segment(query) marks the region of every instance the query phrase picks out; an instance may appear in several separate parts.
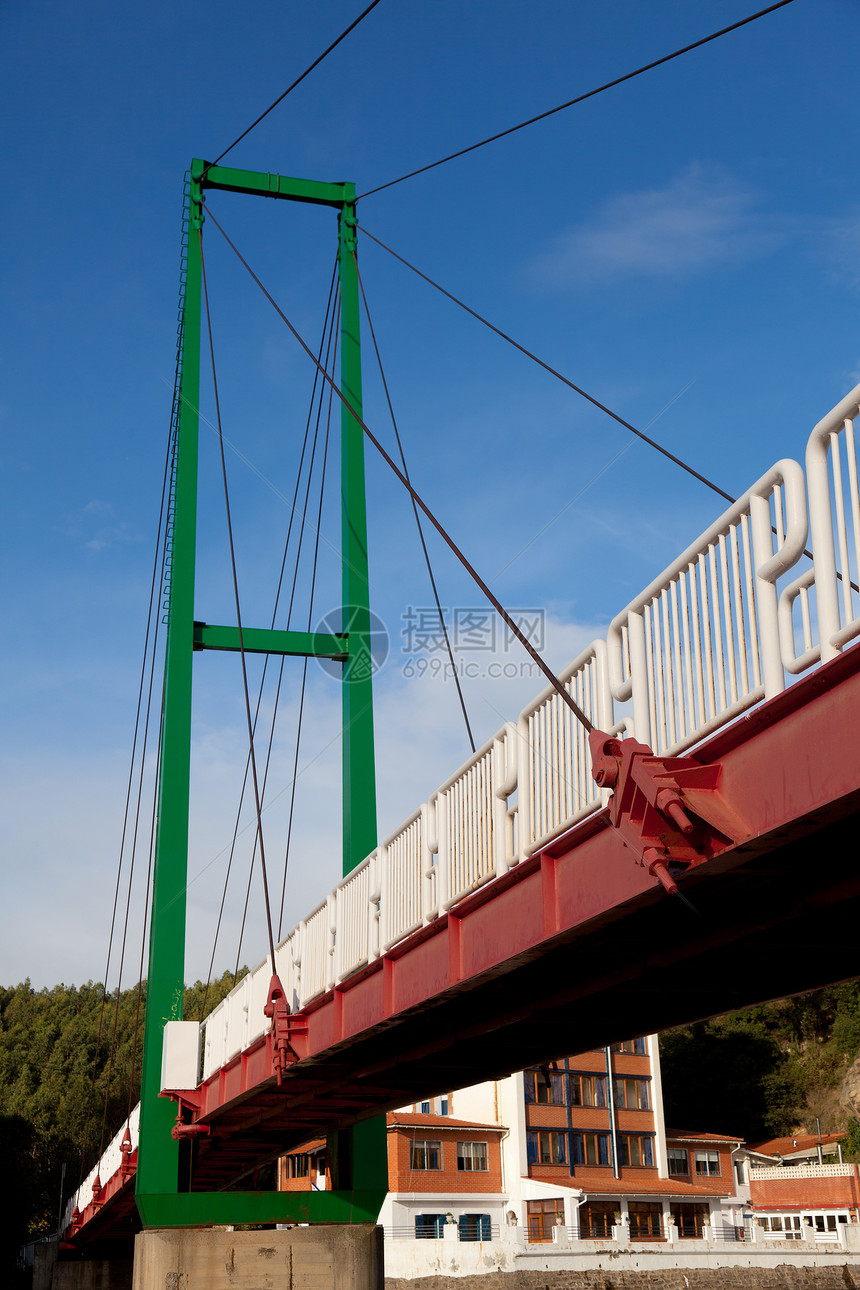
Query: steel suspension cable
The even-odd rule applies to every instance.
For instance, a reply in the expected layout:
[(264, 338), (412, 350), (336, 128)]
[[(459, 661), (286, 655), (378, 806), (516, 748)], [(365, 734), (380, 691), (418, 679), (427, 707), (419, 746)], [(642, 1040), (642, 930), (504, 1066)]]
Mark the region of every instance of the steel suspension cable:
[[(316, 408), (316, 421), (312, 445), (305, 496), (301, 518), (290, 596), (285, 626), (288, 631), (291, 625), (303, 543), (307, 520), (308, 508), (319, 434), (324, 386), (321, 384)], [(238, 964), (240, 959), (250, 895), (256, 851), (256, 846), (252, 855), (239, 938), (235, 976), (238, 972)], [(274, 724), (284, 669), (285, 660), (282, 656), (280, 663), (275, 704), (275, 711), (273, 715), (263, 788), (264, 796), (274, 732)], [(325, 360), (327, 368), (331, 346), (339, 311), (335, 310), (329, 317), (329, 329)], [(314, 385), (314, 397), (316, 397), (316, 379)], [(280, 918), (279, 920), (279, 940), (280, 938)], [(315, 372), (315, 378), (320, 373)]]
[(593, 724), (498, 599), (444, 527), (417, 492), (351, 404), (344, 393), (321, 367), (309, 347), (228, 236), (214, 215), (209, 211), (209, 217), (272, 306), (311, 360), (320, 367), (321, 373), (343, 405), (392, 471), (413, 498), (464, 568), (553, 687), (588, 732), (594, 729)]
[(589, 99), (688, 53), (790, 4), (794, 0), (778, 0), (778, 2), (651, 62), (506, 129), (369, 190), (358, 196), (368, 197), (474, 151)]
[[(472, 754), (477, 750), (466, 707), (458, 669), (455, 662), (448, 632), (416, 502), (411, 498), (411, 503), (438, 616), (443, 635)], [(384, 371), (364, 287), (355, 252), (353, 253), (357, 276), (369, 328), (404, 473), (409, 480), (409, 474), (402, 442), (393, 408), (387, 381)]]
[[(295, 799), (301, 743), (308, 665), (308, 658), (304, 657), (297, 724), (296, 742), (292, 777), (279, 916), (279, 940), (282, 934), (286, 884), (290, 853), (294, 816)], [(307, 631), (311, 632), (321, 532), (322, 517), (330, 432), (333, 395), (330, 387), (320, 487), (307, 620)], [(332, 356), (332, 371), (336, 366), (338, 324), (340, 316), (340, 301), (335, 322), (335, 344)]]
[[(641, 440), (731, 504), (738, 499), (629, 422), (550, 365), (419, 269), (361, 225), (361, 232), (435, 289), (520, 352)], [(809, 559), (813, 558), (812, 553), (807, 547), (801, 553)], [(853, 590), (860, 592), (860, 586), (853, 581), (849, 583)], [(775, 535), (779, 531), (773, 524), (770, 528)], [(837, 578), (842, 582), (843, 574), (837, 573)]]
[[(105, 1098), (100, 1156), (103, 1148), (107, 1124), (110, 1084), (117, 1038), (120, 998), (129, 925), (132, 889), (137, 852), (146, 758), (149, 741), (149, 735), (160, 619), (156, 613), (152, 645), (149, 658), (149, 674), (146, 710), (139, 768), (134, 825), (132, 837), (127, 896), (115, 1002), (113, 1031), (105, 1092)], [(167, 523), (164, 527), (164, 541), (161, 545), (161, 565), (159, 585), (163, 584), (168, 542)], [(143, 915), (144, 931), (146, 926), (146, 905), (148, 901), (149, 877)], [(161, 531), (161, 514), (159, 520), (159, 535)]]
[[(155, 772), (149, 827), (148, 860), (138, 965), (138, 977), (136, 993), (135, 1020), (129, 1067), (128, 1087), (127, 1122), (131, 1115), (135, 1075), (137, 1067), (137, 1056), (144, 988), (144, 969), (149, 923), (149, 909), (154, 869), (159, 795), (161, 776), (164, 718), (164, 703), (159, 706), (159, 723)], [(169, 522), (165, 527), (161, 566), (161, 580), (163, 584), (169, 547)], [(178, 438), (174, 440), (174, 456), (176, 455)], [(151, 672), (150, 705), (152, 700), (152, 676)], [(154, 670), (155, 652), (153, 648), (152, 662)]]
[[(319, 373), (315, 368), (313, 385), (309, 404), (292, 501), (290, 505), (290, 515), (270, 625), (271, 630), (275, 628), (286, 566), (286, 562), (296, 511), (296, 506), (302, 475), (319, 378)], [(241, 819), (250, 767), (250, 750), (246, 760), (236, 819), (234, 825), (209, 967), (206, 987), (201, 1006), (201, 1021), (206, 1014), (205, 1010), (214, 963)], [(319, 346), (319, 357), (322, 357), (330, 322), (331, 309), (337, 270), (337, 257), (335, 257)], [(263, 691), (269, 660), (268, 654), (264, 659), (262, 674), (255, 708), (254, 725), (255, 733), (263, 696)], [(238, 957), (233, 979), (235, 985), (238, 972)], [(239, 953), (241, 955), (241, 937)]]
[(564, 375), (431, 278), (373, 234), (362, 223), (361, 232), (427, 283), (483, 325), (609, 417), (730, 503), (736, 500), (732, 495), (653, 439)]
[(254, 744), (254, 731), (251, 709), (243, 631), (227, 478), (226, 465), (210, 310), (203, 244), (202, 229), (197, 228), (198, 238), (212, 373), (224, 494), (239, 645), (253, 784), (267, 929), (273, 972), (275, 971), (275, 953), (262, 822), (261, 804)]
[(164, 717), (162, 709), (160, 714), (157, 761), (150, 822), (149, 850), (138, 968), (138, 978), (136, 994), (135, 1020), (129, 1068), (127, 1118), (131, 1116), (135, 1075), (137, 1067), (137, 1056), (143, 993), (145, 952), (149, 922), (148, 915), (154, 865), (158, 796), (161, 766), (161, 743)]
[(376, 6), (381, 0), (373, 0), (344, 31), (323, 51), (279, 97), (275, 100), (212, 162), (207, 165), (204, 174), (213, 166), (217, 164), (296, 88), (361, 22)]
[[(149, 652), (150, 633), (154, 616), (156, 621), (153, 642), (153, 658), (158, 625), (158, 615), (153, 613), (156, 597), (156, 586), (160, 585), (158, 578), (161, 538), (169, 489), (171, 454), (171, 440), (169, 436), (163, 475), (161, 501), (158, 522), (145, 635), (134, 726), (132, 751), (130, 761), (114, 897), (104, 981), (95, 1049), (93, 1071), (80, 1151), (81, 1173), (79, 1185), (83, 1182), (83, 1163), (86, 1139), (91, 1123), (93, 1097), (108, 989), (108, 984), (123, 863), (129, 818), (135, 764), (140, 727), (143, 696)], [(145, 740), (141, 757), (141, 774), (145, 753)], [(175, 405), (171, 415), (172, 424)]]

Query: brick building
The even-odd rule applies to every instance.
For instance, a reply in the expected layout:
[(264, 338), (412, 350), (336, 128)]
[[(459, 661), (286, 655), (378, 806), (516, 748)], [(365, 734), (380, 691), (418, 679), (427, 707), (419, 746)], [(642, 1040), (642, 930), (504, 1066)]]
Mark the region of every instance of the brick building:
[[(530, 1243), (550, 1242), (554, 1226), (566, 1228), (572, 1239), (606, 1241), (618, 1225), (633, 1240), (662, 1241), (674, 1224), (680, 1239), (701, 1237), (705, 1226), (724, 1232), (743, 1227), (743, 1203), (736, 1194), (732, 1155), (741, 1140), (715, 1134), (665, 1133), (656, 1036), (626, 1042), (458, 1091), (389, 1118), (391, 1190), (380, 1219), (391, 1233), (431, 1234), (425, 1197), (433, 1196), (437, 1215), (450, 1214), (454, 1223), (471, 1214), (471, 1231), (494, 1232), (499, 1225), (517, 1223)], [(487, 1142), (488, 1168), (482, 1172), (454, 1169), (454, 1141), (465, 1142), (470, 1136)], [(429, 1155), (419, 1129), (438, 1141), (440, 1156)], [(498, 1144), (499, 1173), (488, 1166)]]
[(797, 1135), (749, 1144), (747, 1150), (750, 1197), (755, 1222), (772, 1239), (798, 1240), (811, 1234), (819, 1241), (836, 1240), (840, 1226), (860, 1222), (860, 1176), (857, 1165), (845, 1163), (842, 1158), (842, 1141), (844, 1133), (817, 1135)]
[[(397, 1235), (439, 1236), (449, 1219), (458, 1225), (460, 1240), (490, 1239), (490, 1233), (505, 1219), (500, 1142), (507, 1132), (502, 1126), (460, 1120), (447, 1115), (448, 1099), (435, 1100), (440, 1113), (431, 1111), (432, 1103), (418, 1104), (428, 1109), (387, 1114), (389, 1188), (397, 1198), (397, 1214), (388, 1226), (397, 1228)], [(278, 1189), (290, 1191), (305, 1191), (330, 1188), (325, 1140), (319, 1138), (281, 1157), (278, 1167)]]
[[(802, 1135), (744, 1146), (736, 1135), (664, 1128), (657, 1039), (654, 1035), (582, 1054), (422, 1102), (387, 1116), (390, 1191), (380, 1218), (390, 1238), (438, 1238), (455, 1233), (458, 1240), (481, 1241), (497, 1238), (503, 1226), (516, 1226), (529, 1245), (553, 1240), (553, 1228), (563, 1228), (573, 1241), (636, 1241), (744, 1239), (753, 1220), (766, 1240), (838, 1241), (841, 1225), (860, 1222), (860, 1170), (841, 1160), (840, 1135)], [(279, 1164), (279, 1186), (292, 1191), (328, 1187), (324, 1141), (318, 1140), (286, 1155)]]

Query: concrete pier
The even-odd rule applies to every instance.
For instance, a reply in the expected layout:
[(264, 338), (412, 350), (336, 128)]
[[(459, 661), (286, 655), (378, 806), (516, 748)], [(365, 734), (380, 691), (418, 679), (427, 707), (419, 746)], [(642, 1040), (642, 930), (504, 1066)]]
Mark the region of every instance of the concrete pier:
[(383, 1230), (373, 1224), (349, 1225), (318, 1225), (280, 1230), (233, 1231), (224, 1229), (150, 1229), (137, 1235), (135, 1242), (133, 1290), (383, 1290)]

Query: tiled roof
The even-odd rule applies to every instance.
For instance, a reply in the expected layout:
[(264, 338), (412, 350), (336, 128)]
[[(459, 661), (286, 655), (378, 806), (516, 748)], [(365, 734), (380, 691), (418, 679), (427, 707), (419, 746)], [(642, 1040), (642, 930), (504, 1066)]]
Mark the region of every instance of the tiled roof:
[(834, 1146), (845, 1138), (845, 1132), (822, 1134), (820, 1138), (813, 1134), (799, 1134), (748, 1144), (751, 1149), (764, 1155), (789, 1155), (795, 1152), (806, 1151), (816, 1148), (820, 1143), (822, 1147), (829, 1146)]
[(309, 1154), (314, 1153), (326, 1147), (326, 1139), (321, 1138), (313, 1140), (301, 1145), (300, 1147), (291, 1149), (284, 1154), (290, 1156)]
[(498, 1125), (467, 1121), (439, 1115), (401, 1112), (390, 1112), (386, 1117), (388, 1126), (421, 1127), (430, 1127), (444, 1129), (478, 1129), (503, 1134), (508, 1131), (503, 1127)]
[(553, 1180), (553, 1184), (581, 1190), (591, 1199), (598, 1199), (602, 1196), (623, 1195), (634, 1199), (643, 1195), (648, 1195), (686, 1198), (727, 1196), (731, 1194), (731, 1188), (727, 1186), (725, 1180), (713, 1179), (710, 1186), (703, 1180), (693, 1184), (684, 1182), (674, 1178), (663, 1178), (648, 1176), (642, 1178), (602, 1179), (590, 1183), (584, 1172), (565, 1180)]
[(667, 1127), (666, 1132), (667, 1139), (678, 1140), (707, 1141), (741, 1144), (745, 1141), (741, 1135), (730, 1135), (701, 1132), (695, 1132), (688, 1130), (671, 1129)]

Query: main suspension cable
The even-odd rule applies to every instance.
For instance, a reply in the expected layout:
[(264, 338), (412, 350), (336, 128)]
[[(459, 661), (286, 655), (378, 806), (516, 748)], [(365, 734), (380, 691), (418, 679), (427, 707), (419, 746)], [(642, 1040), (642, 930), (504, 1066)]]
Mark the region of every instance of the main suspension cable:
[(559, 695), (589, 733), (595, 728), (591, 721), (526, 636), (415, 489), (327, 372), (323, 371), (309, 347), (230, 239), (214, 215), (207, 211), (213, 223), (311, 360), (319, 367), (324, 380), (329, 383), (335, 394), (386, 463), (413, 498), (464, 568), (477, 584), (493, 607)]
[(420, 167), (363, 193), (359, 197), (368, 197), (467, 154), (580, 103), (709, 43), (789, 4), (794, 0), (778, 0), (778, 2), (741, 20), (623, 75), (528, 119), (428, 164)]
[[(411, 499), (414, 516), (443, 636), (472, 753), (477, 750), (466, 707), (458, 669), (455, 662), (447, 626), (445, 620), (416, 502)], [(398, 448), (405, 476), (409, 480), (409, 473), (388, 386), (368, 305), (365, 291), (355, 252), (352, 252), (365, 312)]]
[(213, 166), (217, 164), (270, 113), (345, 39), (376, 6), (381, 0), (373, 0), (354, 21), (306, 68), (304, 72), (245, 129), (217, 158), (206, 166), (204, 174)]
[(683, 470), (726, 500), (732, 503), (736, 500), (732, 495), (653, 439), (564, 375), (431, 278), (373, 234), (362, 223), (361, 232), (444, 296), (565, 385)]
[(272, 971), (276, 970), (275, 953), (262, 822), (262, 813), (254, 744), (254, 727), (252, 719), (237, 574), (225, 456), (210, 310), (203, 248), (202, 229), (197, 229), (211, 363), (227, 523), (240, 655), (254, 794), (262, 879), (269, 946), (271, 955)]

